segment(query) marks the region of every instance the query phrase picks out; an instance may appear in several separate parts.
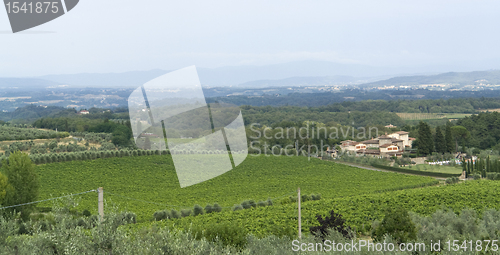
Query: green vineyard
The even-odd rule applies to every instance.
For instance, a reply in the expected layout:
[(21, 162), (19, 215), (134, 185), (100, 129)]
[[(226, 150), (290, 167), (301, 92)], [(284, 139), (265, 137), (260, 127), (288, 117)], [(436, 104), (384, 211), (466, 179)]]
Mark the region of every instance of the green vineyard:
[[(467, 208), (474, 209), (479, 215), (487, 208), (500, 209), (500, 182), (482, 180), (484, 181), (471, 181), (459, 184), (388, 192), (376, 194), (369, 194), (304, 202), (301, 207), (302, 211), (302, 233), (308, 233), (309, 227), (317, 224), (316, 214), (327, 215), (328, 211), (332, 210), (343, 215), (348, 225), (360, 232), (368, 231), (373, 221), (382, 219), (384, 210), (389, 207), (393, 208), (400, 207), (427, 217), (439, 209), (446, 208), (452, 209), (456, 213)], [(168, 226), (174, 226), (181, 229), (188, 229), (192, 226), (205, 227), (219, 223), (229, 222), (243, 226), (251, 233), (262, 238), (271, 234), (277, 235), (297, 233), (297, 203), (269, 206), (231, 212), (231, 211), (201, 215), (195, 217), (191, 216), (179, 219), (173, 219), (153, 224)], [(128, 227), (136, 229), (151, 225), (151, 223), (144, 223)]]
[[(140, 222), (152, 220), (153, 213), (158, 210), (191, 208), (196, 204), (202, 205), (218, 203), (227, 211), (231, 211), (231, 207), (246, 200), (264, 201), (284, 196), (294, 195), (298, 187), (306, 194), (321, 194), (323, 199), (329, 199), (394, 190), (434, 185), (438, 182), (433, 178), (367, 170), (304, 157), (266, 156), (250, 156), (240, 165), (231, 171), (208, 181), (181, 189), (179, 185), (173, 163), (170, 155), (151, 155), (53, 163), (40, 165), (38, 169), (41, 186), (39, 199), (44, 199), (87, 191), (103, 187), (107, 208), (117, 207), (121, 211), (126, 210), (136, 213)], [(97, 210), (97, 193), (89, 193), (75, 197), (78, 201), (77, 211), (88, 209), (95, 214)], [(52, 202), (43, 202), (39, 207), (52, 207)]]

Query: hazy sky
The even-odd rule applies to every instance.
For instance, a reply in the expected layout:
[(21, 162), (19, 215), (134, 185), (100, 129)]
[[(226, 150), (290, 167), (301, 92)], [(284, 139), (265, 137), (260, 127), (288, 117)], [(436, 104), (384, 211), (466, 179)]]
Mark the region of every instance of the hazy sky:
[(82, 0), (73, 10), (58, 19), (24, 32), (12, 35), (5, 9), (0, 9), (0, 73), (1, 77), (92, 72), (119, 72), (160, 68), (170, 70), (192, 65), (208, 68), (226, 66), (274, 64), (302, 60), (323, 60), (340, 63), (353, 63), (389, 67), (393, 66), (426, 67), (431, 71), (433, 67), (458, 71), (500, 69), (500, 3), (496, 1), (280, 1), (172, 1), (158, 0), (140, 1), (122, 0), (118, 1)]

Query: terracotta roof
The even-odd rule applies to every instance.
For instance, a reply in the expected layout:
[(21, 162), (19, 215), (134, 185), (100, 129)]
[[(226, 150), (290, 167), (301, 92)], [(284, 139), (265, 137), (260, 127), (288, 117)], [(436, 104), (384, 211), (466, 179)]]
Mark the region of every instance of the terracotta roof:
[(391, 141), (394, 142), (403, 142), (403, 140), (394, 138), (392, 138)]
[(365, 152), (363, 153), (368, 154), (372, 154), (379, 155), (380, 153), (380, 151), (376, 149), (367, 149), (363, 151)]
[(403, 131), (399, 131), (394, 133), (399, 134), (401, 135), (402, 133), (404, 135), (405, 134), (409, 134), (409, 132)]
[(383, 136), (379, 136), (378, 139), (392, 139), (392, 137), (385, 135), (381, 135)]
[(362, 142), (362, 143), (367, 144), (379, 144), (379, 141), (375, 139), (370, 139), (372, 140), (367, 140)]
[(416, 138), (409, 137), (408, 139), (411, 140), (416, 140)]
[(346, 141), (341, 141), (341, 143), (350, 143), (355, 141), (349, 140), (344, 140)]

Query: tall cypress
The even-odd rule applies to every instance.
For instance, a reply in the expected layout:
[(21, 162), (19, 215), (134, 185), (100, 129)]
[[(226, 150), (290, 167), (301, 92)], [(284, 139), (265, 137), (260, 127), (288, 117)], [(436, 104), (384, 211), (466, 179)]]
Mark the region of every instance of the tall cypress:
[(445, 139), (441, 131), (441, 128), (438, 126), (435, 131), (436, 131), (434, 138), (434, 141), (435, 151), (439, 153), (443, 154), (447, 152), (447, 147)]
[(461, 164), (462, 168), (462, 172), (465, 172), (466, 173), (465, 177), (466, 175), (466, 179), (468, 177), (466, 162), (464, 158), (462, 158)]
[(421, 155), (426, 155), (431, 154), (434, 150), (434, 143), (429, 125), (426, 123), (422, 121), (421, 120), (419, 124), (418, 135), (418, 141), (417, 139), (418, 145), (418, 154)]
[(445, 130), (445, 137), (446, 151), (450, 153), (451, 153), (455, 152), (455, 148), (454, 148), (452, 135), (451, 128), (451, 124), (449, 121), (446, 125)]
[(492, 172), (491, 169), (491, 167), (490, 156), (487, 157), (486, 166), (486, 172)]

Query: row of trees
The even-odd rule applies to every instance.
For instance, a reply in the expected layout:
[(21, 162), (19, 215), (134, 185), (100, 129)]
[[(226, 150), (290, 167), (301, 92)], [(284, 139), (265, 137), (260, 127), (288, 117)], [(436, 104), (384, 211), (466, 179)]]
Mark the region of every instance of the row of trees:
[(449, 121), (445, 126), (444, 135), (442, 130), (439, 126), (435, 128), (434, 135), (432, 132), (430, 126), (426, 123), (421, 120), (418, 126), (418, 130), (416, 144), (415, 144), (418, 150), (418, 155), (427, 155), (431, 154), (435, 152), (442, 154), (449, 153), (453, 153), (459, 150), (458, 145), (458, 141), (461, 140), (463, 144), (470, 135), (469, 131), (465, 127), (457, 125), (453, 126)]
[(70, 133), (66, 132), (59, 132), (48, 130), (43, 130), (31, 128), (15, 127), (5, 125), (0, 127), (0, 141), (21, 140), (37, 139), (60, 138), (68, 137)]
[(463, 160), (462, 163), (462, 169), (466, 172), (467, 176), (476, 174), (479, 175), (484, 178), (487, 177), (487, 173), (500, 173), (500, 162), (497, 158), (492, 160), (489, 156), (485, 158), (478, 157), (475, 161), (470, 160)]
[(107, 133), (111, 134), (111, 140), (115, 145), (125, 147), (132, 146), (131, 140), (132, 136), (132, 129), (131, 131), (130, 121), (126, 120), (115, 122), (110, 121), (107, 119), (88, 119), (77, 117), (71, 118), (42, 118), (34, 122), (33, 126), (40, 128), (44, 128), (62, 131), (83, 133), (81, 132), (100, 133)]

